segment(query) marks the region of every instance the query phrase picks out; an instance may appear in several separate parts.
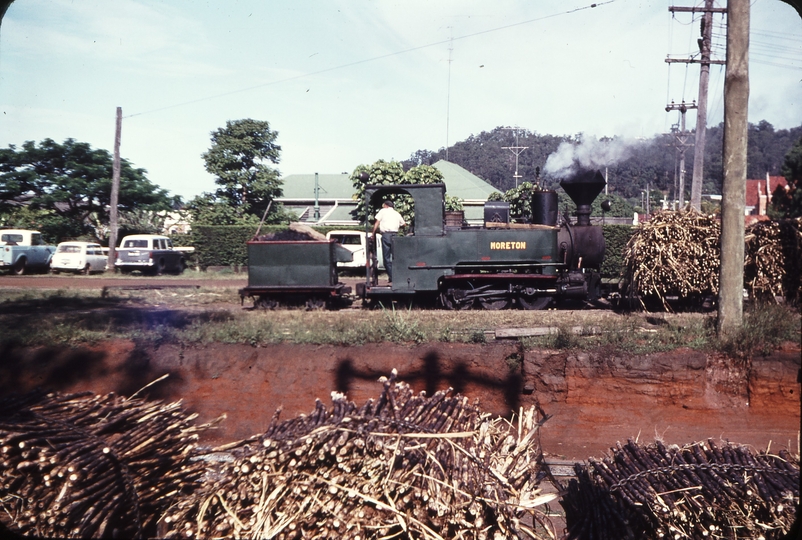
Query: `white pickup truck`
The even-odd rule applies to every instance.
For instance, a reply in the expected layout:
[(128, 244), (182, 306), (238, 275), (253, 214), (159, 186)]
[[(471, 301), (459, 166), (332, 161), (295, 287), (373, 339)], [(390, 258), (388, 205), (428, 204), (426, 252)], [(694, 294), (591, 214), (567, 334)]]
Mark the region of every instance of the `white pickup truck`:
[(47, 272), (52, 257), (56, 250), (55, 246), (47, 245), (43, 242), (39, 231), (18, 229), (0, 230), (0, 270), (8, 270), (17, 275), (21, 275), (34, 271)]

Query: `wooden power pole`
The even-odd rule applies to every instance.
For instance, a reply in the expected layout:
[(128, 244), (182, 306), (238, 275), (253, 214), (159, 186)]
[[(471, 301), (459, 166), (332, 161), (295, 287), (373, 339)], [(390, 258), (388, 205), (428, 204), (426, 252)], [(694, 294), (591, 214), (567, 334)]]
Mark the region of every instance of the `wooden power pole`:
[(685, 190), (685, 157), (687, 148), (692, 145), (686, 143), (688, 135), (685, 128), (685, 115), (688, 109), (697, 109), (695, 101), (690, 105), (683, 102), (678, 105), (673, 102), (666, 106), (666, 111), (678, 110), (681, 115), (680, 123), (678, 130), (674, 131), (675, 140), (674, 145), (680, 158), (679, 173), (679, 185), (676, 189), (675, 195), (678, 205), (678, 210), (684, 210), (685, 206), (684, 194)]
[(701, 37), (698, 41), (700, 52), (700, 59), (666, 59), (666, 63), (700, 63), (699, 93), (697, 104), (697, 115), (693, 170), (691, 189), (691, 207), (700, 212), (701, 206), (701, 195), (703, 179), (704, 157), (706, 138), (706, 119), (710, 64), (724, 64), (724, 61), (711, 59), (712, 40), (713, 12), (726, 13), (728, 8), (717, 8), (713, 6), (715, 0), (705, 0), (705, 7), (690, 7), (670, 6), (668, 10), (673, 13), (680, 12), (703, 13), (701, 28)]
[(749, 78), (748, 66), (750, 10), (749, 0), (728, 0), (727, 58), (724, 93), (724, 133), (723, 164), (724, 176), (722, 192), (720, 284), (718, 308), (718, 331), (721, 336), (739, 329), (743, 324), (744, 237), (745, 190), (747, 157)]
[(114, 264), (116, 260), (116, 248), (118, 229), (118, 206), (120, 179), (120, 147), (121, 139), (122, 111), (121, 107), (117, 107), (116, 112), (116, 125), (114, 147), (112, 178), (112, 186), (110, 200), (110, 225), (109, 244), (108, 267), (107, 271), (114, 272), (115, 268)]

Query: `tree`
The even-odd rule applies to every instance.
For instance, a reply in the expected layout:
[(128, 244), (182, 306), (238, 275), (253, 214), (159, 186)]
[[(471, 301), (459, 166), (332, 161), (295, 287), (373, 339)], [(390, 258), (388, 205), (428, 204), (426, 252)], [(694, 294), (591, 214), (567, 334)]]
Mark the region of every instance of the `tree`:
[(226, 204), (233, 208), (240, 217), (251, 215), (261, 218), (273, 199), (282, 195), (280, 172), (270, 165), (279, 163), (281, 147), (275, 143), (279, 132), (270, 130), (269, 122), (247, 119), (226, 122), (225, 128), (220, 128), (211, 133), (212, 144), (209, 150), (202, 155), (206, 170), (215, 177), (215, 182), (219, 187), (215, 193), (213, 202)]
[[(40, 211), (38, 217), (45, 221), (41, 229), (52, 242), (61, 238), (92, 234), (93, 230), (89, 217), (93, 214), (99, 222), (107, 223), (111, 193), (112, 157), (106, 150), (94, 149), (87, 143), (78, 142), (70, 138), (60, 144), (48, 138), (37, 144), (28, 140), (18, 149), (14, 144), (0, 151), (0, 213), (20, 216), (19, 208), (24, 206), (32, 212), (29, 217)], [(119, 205), (120, 211), (129, 212), (136, 210), (157, 211), (170, 209), (172, 201), (167, 192), (147, 180), (145, 169), (134, 168), (127, 160), (122, 160)]]
[[(395, 184), (400, 184), (404, 176), (403, 166), (397, 161), (386, 161), (381, 159), (368, 166), (362, 164), (357, 166), (351, 174), (350, 179), (355, 190), (352, 199), (357, 200), (357, 206), (352, 213), (353, 217), (363, 223), (370, 220), (367, 214), (370, 209), (366, 209), (364, 201), (364, 194), (366, 186), (370, 184), (384, 185)], [(373, 208), (374, 212), (378, 209)]]
[(218, 226), (225, 225), (238, 225), (249, 224), (258, 225), (261, 216), (258, 217), (252, 214), (240, 214), (237, 209), (226, 202), (218, 200), (213, 194), (205, 193), (197, 196), (188, 203), (186, 209), (191, 217), (193, 224), (212, 225)]
[[(358, 165), (350, 176), (355, 192), (352, 198), (357, 201), (357, 207), (351, 214), (361, 222), (370, 221), (378, 208), (365, 209), (364, 196), (365, 187), (369, 184), (381, 185), (398, 184), (429, 184), (438, 183), (443, 181), (442, 173), (437, 169), (429, 165), (420, 165), (412, 168), (405, 172), (401, 163), (393, 161), (378, 160), (370, 166)], [(386, 197), (394, 202), (395, 210), (399, 212), (410, 226), (414, 226), (414, 206), (412, 197), (404, 194), (393, 194)]]
[(778, 186), (772, 196), (772, 205), (777, 213), (781, 213), (788, 218), (802, 217), (802, 138), (800, 138), (787, 154), (785, 158), (781, 173), (786, 179), (788, 187)]

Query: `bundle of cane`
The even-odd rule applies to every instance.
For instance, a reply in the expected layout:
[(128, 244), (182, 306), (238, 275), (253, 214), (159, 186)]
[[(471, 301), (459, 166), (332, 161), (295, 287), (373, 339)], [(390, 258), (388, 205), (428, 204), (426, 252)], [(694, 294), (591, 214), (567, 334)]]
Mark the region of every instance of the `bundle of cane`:
[(591, 459), (588, 466), (576, 464), (577, 480), (571, 480), (561, 503), (565, 510), (569, 539), (587, 538), (608, 539), (637, 538), (780, 538), (788, 532), (794, 520), (796, 508), (799, 504), (799, 458), (783, 450), (777, 455), (754, 453), (747, 448), (726, 443), (719, 446), (712, 441), (695, 443), (685, 447), (667, 447), (660, 442), (645, 447), (630, 441), (625, 445), (617, 445), (612, 455), (599, 460)]
[(524, 413), (513, 423), (484, 414), (464, 397), (442, 390), (430, 397), (414, 394), (407, 384), (395, 381), (395, 374), (382, 380), (384, 388), (380, 397), (359, 407), (335, 392), (330, 411), (318, 400), (311, 414), (280, 422), (277, 414), (266, 433), (231, 449), (234, 460), (221, 466), (211, 481), (167, 511), (159, 531), (168, 538), (210, 538), (215, 537), (270, 538), (471, 538), (517, 537), (540, 538), (536, 530), (521, 523), (523, 515), (555, 497), (540, 494), (537, 475), (542, 458), (536, 434), (544, 419), (537, 420), (534, 409)]
[(172, 498), (199, 478), (203, 470), (188, 459), (199, 429), (190, 424), (195, 416), (185, 413), (178, 402), (171, 404), (88, 393), (63, 395), (34, 392), (27, 395), (0, 400), (0, 520), (11, 532), (39, 537), (152, 537), (159, 515), (172, 502)]
[(780, 221), (759, 221), (749, 226), (745, 233), (745, 259), (744, 280), (751, 297), (759, 299), (769, 299), (784, 298), (792, 302), (799, 298), (800, 276), (800, 259), (802, 259), (802, 218)]
[(671, 295), (686, 297), (696, 294), (716, 294), (718, 289), (720, 250), (720, 224), (714, 217), (691, 211), (664, 211), (656, 214), (648, 221), (640, 224), (625, 247), (623, 264), (625, 279), (629, 287), (629, 294), (643, 297), (654, 296), (665, 302), (665, 297)]

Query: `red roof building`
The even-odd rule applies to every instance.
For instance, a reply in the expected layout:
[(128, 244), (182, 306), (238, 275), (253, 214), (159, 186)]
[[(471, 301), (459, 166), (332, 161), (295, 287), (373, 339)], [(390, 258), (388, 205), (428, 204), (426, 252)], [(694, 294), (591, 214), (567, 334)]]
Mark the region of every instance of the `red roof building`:
[(768, 206), (771, 202), (772, 195), (778, 186), (787, 187), (787, 180), (782, 176), (769, 176), (768, 173), (764, 179), (754, 179), (746, 180), (745, 205), (745, 211), (746, 215), (766, 215)]

